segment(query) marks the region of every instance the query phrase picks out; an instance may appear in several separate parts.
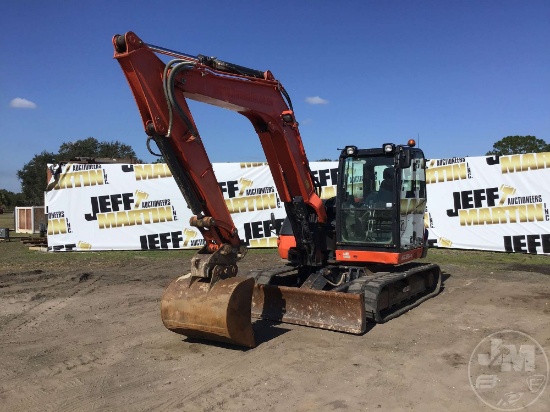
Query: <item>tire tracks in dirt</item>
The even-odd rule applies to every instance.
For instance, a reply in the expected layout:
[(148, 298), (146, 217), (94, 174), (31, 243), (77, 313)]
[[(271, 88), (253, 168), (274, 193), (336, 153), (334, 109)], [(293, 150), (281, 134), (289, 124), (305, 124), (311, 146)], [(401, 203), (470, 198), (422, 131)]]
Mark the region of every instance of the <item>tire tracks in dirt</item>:
[[(218, 363), (219, 366), (198, 378), (183, 382), (179, 379), (175, 385), (183, 385), (181, 391), (177, 391), (176, 396), (170, 396), (163, 401), (151, 406), (150, 410), (195, 410), (199, 411), (210, 410), (220, 410), (226, 401), (241, 395), (243, 382), (247, 381), (249, 388), (257, 385), (264, 376), (268, 376), (268, 372), (258, 374), (258, 369), (254, 375), (249, 372), (260, 364), (260, 360), (265, 359), (266, 353), (280, 345), (284, 345), (287, 338), (283, 336), (279, 336), (274, 339), (263, 343), (255, 348), (242, 352), (237, 356), (233, 356), (226, 351), (208, 359), (209, 363)], [(208, 394), (216, 391), (215, 402), (207, 406), (188, 407), (198, 400), (204, 401)], [(219, 389), (227, 385), (223, 390)], [(226, 394), (221, 397), (222, 392)]]
[[(36, 382), (36, 385), (26, 386), (24, 390), (14, 387), (4, 389), (4, 393), (10, 393), (21, 411), (49, 411), (56, 412), (82, 410), (104, 410), (105, 401), (121, 388), (114, 384), (109, 367), (120, 361), (128, 351), (132, 351), (143, 343), (140, 338), (134, 338), (120, 345), (115, 345), (84, 352), (50, 366), (45, 367), (30, 375), (27, 379), (31, 382)], [(132, 386), (139, 383), (140, 378), (136, 377), (130, 384)], [(127, 335), (118, 335), (117, 339), (124, 339)], [(94, 372), (94, 377), (90, 379), (88, 372)], [(97, 374), (98, 370), (103, 370), (103, 373)]]
[(97, 288), (96, 284), (104, 275), (100, 275), (91, 281), (87, 281), (92, 277), (89, 273), (85, 273), (80, 276), (79, 283), (74, 286), (74, 291), (64, 298), (55, 300), (56, 301), (48, 300), (44, 301), (34, 306), (18, 316), (12, 319), (10, 323), (23, 318), (23, 321), (13, 329), (15, 333), (15, 337), (26, 328), (35, 328), (41, 323), (41, 319), (46, 315), (52, 316), (51, 315), (65, 307), (75, 296), (90, 293)]
[[(97, 282), (102, 278), (102, 274), (90, 281), (91, 274), (85, 273), (80, 276), (78, 283), (74, 287), (67, 296), (53, 300), (51, 299), (43, 301), (27, 309), (21, 313), (12, 317), (2, 327), (4, 334), (9, 340), (0, 341), (0, 345), (21, 345), (21, 342), (30, 343), (23, 338), (30, 335), (34, 338), (35, 332), (43, 321), (50, 320), (52, 315), (66, 307), (74, 298), (93, 292), (98, 286)], [(7, 380), (19, 373), (17, 367), (8, 368), (4, 366), (0, 370), (0, 379)], [(73, 279), (66, 279), (57, 283), (58, 287), (67, 282)], [(16, 322), (17, 326), (10, 328)]]

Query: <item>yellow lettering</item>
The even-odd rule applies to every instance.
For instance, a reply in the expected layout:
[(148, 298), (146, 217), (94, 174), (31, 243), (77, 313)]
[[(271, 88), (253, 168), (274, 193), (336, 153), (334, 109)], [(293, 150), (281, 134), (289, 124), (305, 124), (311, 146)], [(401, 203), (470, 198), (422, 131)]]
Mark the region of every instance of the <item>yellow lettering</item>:
[(60, 178), (54, 189), (62, 189), (78, 187), (94, 185), (100, 184), (104, 184), (104, 178), (102, 169), (93, 169), (95, 170), (80, 171), (76, 172), (64, 173)]
[(261, 195), (262, 206), (262, 210), (270, 208), (268, 209), (276, 208), (277, 205), (275, 193), (269, 193), (271, 194), (267, 194)]
[(71, 188), (72, 186), (70, 177), (68, 173), (66, 173), (61, 175), (59, 180), (54, 189), (65, 189), (70, 185)]
[(245, 198), (235, 198), (231, 199), (225, 199), (226, 204), (230, 213), (240, 213), (246, 211), (246, 203)]
[(158, 163), (153, 165), (153, 175), (158, 178), (171, 177), (172, 175), (170, 170), (166, 164), (160, 163)]
[(465, 163), (460, 163), (452, 165), (453, 173), (452, 171), (453, 176), (453, 180), (466, 179), (467, 177), (467, 164)]
[(190, 241), (194, 238), (195, 238), (197, 234), (194, 230), (185, 228), (183, 232), (184, 238), (183, 246), (187, 246)]
[(142, 222), (145, 224), (147, 224), (151, 223), (151, 214), (146, 210), (140, 210), (141, 216), (142, 218)]
[(120, 212), (116, 212), (116, 227), (118, 227), (129, 226), (130, 224), (128, 213), (125, 211), (118, 211)]
[(535, 156), (532, 152), (528, 154), (524, 154), (522, 157), (521, 162), (521, 171), (524, 171), (532, 169), (535, 170), (538, 168)]
[(152, 223), (157, 223), (160, 221), (159, 216), (158, 210), (155, 208), (152, 208), (148, 209), (144, 209), (144, 214), (147, 214), (151, 216), (151, 219)]
[(505, 208), (501, 207), (494, 207), (492, 210), (492, 223), (498, 224), (501, 223), (507, 223), (508, 221)]
[(112, 213), (101, 213), (97, 214), (97, 218), (98, 224), (99, 229), (106, 229), (114, 227), (116, 227), (116, 219), (115, 214), (111, 212)]
[(173, 221), (173, 211), (171, 206), (167, 206), (163, 207), (160, 207), (156, 208), (158, 216), (159, 221), (165, 222), (168, 221)]
[[(100, 184), (103, 185), (104, 183), (104, 177), (103, 170), (101, 169), (96, 169), (94, 170), (90, 170), (88, 171), (89, 185), (96, 185)], [(85, 186), (87, 186), (86, 182), (85, 181)]]
[(443, 171), (438, 167), (434, 168), (432, 168), (428, 169), (426, 175), (427, 183), (433, 183), (440, 182), (444, 181)]
[(239, 193), (239, 196), (241, 196), (245, 193), (246, 189), (252, 186), (253, 185), (253, 181), (249, 179), (242, 177), (239, 179), (239, 183), (241, 186)]
[(549, 163), (550, 163), (550, 152), (542, 152), (536, 154), (537, 169), (540, 168), (547, 168)]
[(430, 184), (431, 183), (450, 181), (458, 180), (467, 178), (467, 174), (468, 168), (466, 163), (456, 163), (458, 164), (447, 165), (436, 167), (431, 167), (426, 170), (426, 183)]
[(143, 210), (135, 210), (135, 209), (127, 212), (129, 223), (129, 225), (139, 225), (143, 224), (142, 218), (143, 214)]
[(48, 235), (63, 234), (67, 233), (68, 230), (66, 218), (63, 218), (59, 219), (49, 219), (48, 222)]
[(442, 166), (441, 169), (444, 173), (441, 174), (441, 179), (439, 180), (438, 178), (438, 182), (443, 181), (452, 181), (453, 179), (453, 165), (444, 165), (446, 166)]
[(230, 199), (225, 199), (226, 204), (230, 213), (239, 213), (247, 211), (263, 210), (277, 207), (277, 199), (275, 193), (269, 193), (271, 194), (256, 195), (252, 196), (238, 197)]
[(503, 207), (504, 211), (508, 213), (508, 218), (510, 223), (516, 223), (517, 221), (517, 213), (518, 207), (516, 206), (505, 206), (507, 207)]
[(172, 206), (153, 208), (104, 213), (97, 214), (98, 225), (100, 229), (104, 229), (113, 228), (151, 223), (165, 222), (174, 220)]
[(528, 221), (544, 221), (545, 219), (544, 205), (541, 203), (537, 203), (535, 204), (528, 204), (527, 207), (527, 217)]
[(520, 155), (514, 155), (512, 156), (504, 156), (500, 157), (501, 171), (502, 174), (511, 173), (516, 172), (516, 169), (521, 170), (521, 164)]
[(277, 247), (277, 239), (274, 237), (270, 237), (268, 238), (254, 239), (250, 239), (250, 248), (267, 247)]
[(542, 168), (547, 168), (550, 161), (550, 152), (542, 152), (540, 153), (531, 153), (520, 155), (504, 156), (500, 157), (501, 171), (503, 174), (523, 171), (534, 170)]
[(488, 208), (482, 208), (478, 209), (478, 222), (475, 224), (493, 224), (493, 222), (490, 209)]
[(240, 164), (240, 168), (249, 168), (261, 166), (268, 164), (264, 162), (241, 162)]
[(535, 204), (531, 204), (515, 206), (508, 206), (488, 208), (473, 209), (459, 210), (459, 217), (461, 226), (485, 224), (517, 223), (519, 217), (519, 222), (545, 221), (545, 215), (544, 206), (541, 202)]
[(477, 209), (465, 209), (467, 210), (461, 209), (463, 210), (459, 210), (459, 216), (460, 224), (461, 226), (476, 225), (479, 223), (478, 213)]
[[(73, 172), (68, 174), (70, 178), (71, 180), (72, 178), (72, 187), (81, 187), (82, 185), (81, 177), (83, 173), (83, 172)], [(86, 171), (84, 172), (85, 174), (86, 172)]]
[(134, 169), (135, 179), (138, 180), (148, 179), (153, 177), (153, 172), (152, 165), (134, 165)]

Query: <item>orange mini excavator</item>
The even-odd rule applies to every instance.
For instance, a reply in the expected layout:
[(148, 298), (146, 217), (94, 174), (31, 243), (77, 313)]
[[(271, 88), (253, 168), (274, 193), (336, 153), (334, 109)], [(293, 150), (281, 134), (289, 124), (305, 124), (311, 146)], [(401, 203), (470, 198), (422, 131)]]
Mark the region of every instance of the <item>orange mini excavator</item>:
[[(113, 37), (114, 55), (128, 80), (142, 118), (148, 145), (152, 139), (157, 145), (193, 214), (190, 224), (198, 229), (206, 242), (191, 260), (191, 272), (176, 279), (167, 287), (161, 302), (161, 314), (164, 325), (172, 331), (192, 337), (255, 347), (251, 317), (359, 334), (365, 332), (367, 319), (383, 323), (438, 293), (441, 286), (441, 272), (437, 265), (411, 262), (426, 255), (427, 241), (423, 220), (426, 202), (425, 157), (412, 141), (405, 145), (385, 144), (373, 150), (347, 146), (340, 153), (337, 195), (326, 201), (320, 199), (320, 186), (311, 172), (290, 98), (280, 82), (268, 71), (259, 71), (201, 55), (193, 56), (144, 43), (134, 32)], [(280, 235), (281, 253), (288, 258), (288, 264), (238, 275), (237, 263), (246, 252), (225, 201), (186, 100), (196, 100), (240, 113), (250, 121), (260, 140), (279, 195), (287, 214), (288, 235)], [(165, 64), (158, 54), (171, 56), (172, 60)]]

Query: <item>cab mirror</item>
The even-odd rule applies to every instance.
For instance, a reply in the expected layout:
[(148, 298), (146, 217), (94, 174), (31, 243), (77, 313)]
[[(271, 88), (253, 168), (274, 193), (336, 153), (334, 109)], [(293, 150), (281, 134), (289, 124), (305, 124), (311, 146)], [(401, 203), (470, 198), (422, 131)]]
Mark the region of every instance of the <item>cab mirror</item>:
[(410, 148), (406, 147), (401, 147), (399, 153), (398, 157), (399, 155), (398, 163), (400, 168), (403, 169), (409, 168), (411, 165), (411, 153)]

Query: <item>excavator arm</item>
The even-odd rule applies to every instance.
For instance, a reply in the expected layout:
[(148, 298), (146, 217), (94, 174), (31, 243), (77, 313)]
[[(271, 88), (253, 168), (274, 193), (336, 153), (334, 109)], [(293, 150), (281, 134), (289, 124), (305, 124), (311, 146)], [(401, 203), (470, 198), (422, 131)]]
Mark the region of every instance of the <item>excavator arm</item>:
[[(284, 204), (296, 238), (296, 247), (293, 252), (296, 265), (321, 266), (324, 255), (312, 226), (325, 224), (327, 217), (325, 208), (317, 193), (292, 108), (290, 98), (279, 81), (269, 71), (263, 72), (199, 55), (192, 56), (144, 43), (134, 32), (113, 36), (114, 55), (126, 76), (141, 115), (149, 149), (151, 140), (156, 143), (188, 205), (194, 214), (189, 223), (200, 231), (205, 240), (205, 246), (191, 259), (191, 273), (175, 280), (168, 286), (161, 302), (161, 315), (165, 326), (172, 331), (192, 337), (212, 339), (251, 347), (255, 345), (251, 322), (251, 310), (254, 279), (249, 277), (237, 277), (237, 263), (246, 252), (225, 201), (203, 143), (185, 99), (196, 100), (240, 113), (251, 122), (260, 140), (280, 198)], [(166, 63), (159, 58), (159, 54), (171, 56), (172, 60)]]
[[(259, 137), (279, 195), (285, 207), (297, 239), (297, 246), (302, 264), (311, 265), (320, 264), (320, 255), (307, 222), (313, 220), (323, 224), (326, 220), (326, 211), (316, 191), (289, 97), (280, 82), (268, 71), (262, 72), (203, 56), (191, 56), (144, 43), (135, 33), (129, 32), (124, 35), (114, 35), (115, 58), (119, 62), (134, 95), (148, 138), (156, 142), (194, 216), (189, 223), (198, 228), (207, 243), (200, 253), (202, 264), (193, 264), (194, 276), (211, 278), (213, 268), (220, 268), (222, 276), (224, 270), (236, 270), (232, 265), (244, 254), (240, 239), (220, 189), (207, 153), (186, 101), (190, 99), (238, 112), (250, 121)], [(159, 59), (158, 53), (174, 57), (168, 64)], [(222, 260), (216, 257), (206, 255), (224, 255)]]

